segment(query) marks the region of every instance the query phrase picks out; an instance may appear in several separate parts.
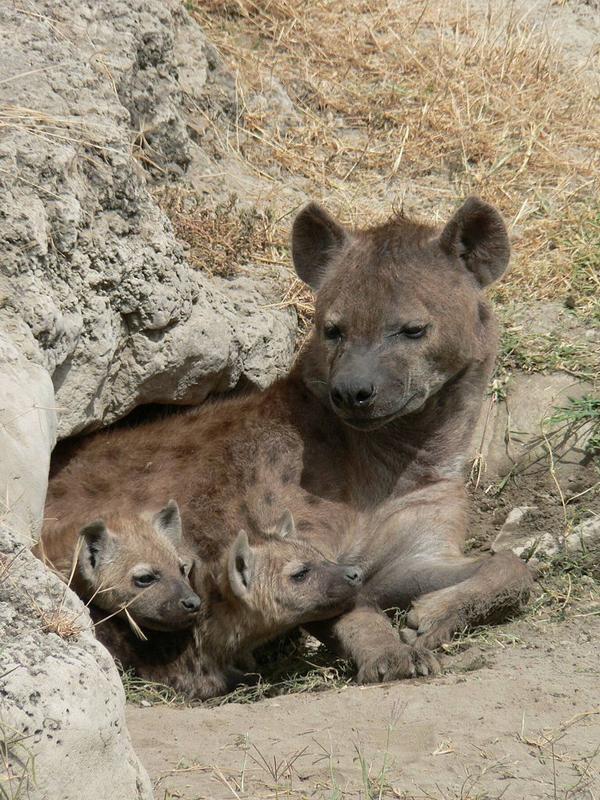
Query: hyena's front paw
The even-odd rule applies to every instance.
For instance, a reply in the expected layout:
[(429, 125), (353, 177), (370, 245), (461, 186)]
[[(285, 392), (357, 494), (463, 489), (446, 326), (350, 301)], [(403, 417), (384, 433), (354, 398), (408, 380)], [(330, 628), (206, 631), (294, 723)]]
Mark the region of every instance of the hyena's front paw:
[(383, 651), (376, 652), (369, 656), (358, 665), (358, 682), (362, 684), (387, 682), (402, 679), (435, 674), (439, 671), (439, 664), (436, 658), (429, 652), (421, 648), (415, 648), (399, 642), (394, 647), (390, 647)]
[(400, 632), (402, 640), (418, 649), (433, 650), (452, 640), (454, 633), (464, 627), (465, 621), (460, 613), (461, 607), (458, 599), (445, 589), (424, 596), (413, 602), (412, 607), (407, 617), (407, 627)]

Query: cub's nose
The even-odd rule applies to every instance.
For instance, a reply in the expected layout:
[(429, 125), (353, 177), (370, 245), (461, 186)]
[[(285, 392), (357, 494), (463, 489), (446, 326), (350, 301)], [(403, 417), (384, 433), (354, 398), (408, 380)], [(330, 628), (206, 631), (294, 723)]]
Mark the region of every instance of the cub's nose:
[(195, 595), (190, 595), (180, 600), (180, 604), (187, 612), (192, 613), (196, 613), (199, 611), (201, 603), (200, 598)]
[(361, 569), (357, 567), (346, 567), (344, 575), (345, 578), (348, 583), (353, 586), (360, 586), (363, 581), (363, 573)]
[(331, 389), (330, 395), (331, 401), (334, 406), (341, 409), (351, 409), (368, 407), (372, 402), (376, 394), (376, 390), (373, 383), (366, 381), (357, 381), (337, 384)]

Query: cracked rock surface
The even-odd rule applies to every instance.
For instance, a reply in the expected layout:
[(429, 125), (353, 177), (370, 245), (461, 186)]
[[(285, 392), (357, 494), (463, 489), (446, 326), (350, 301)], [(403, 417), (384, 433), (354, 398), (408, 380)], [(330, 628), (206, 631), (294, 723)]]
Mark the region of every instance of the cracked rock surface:
[(153, 200), (147, 184), (154, 174), (174, 178), (183, 173), (200, 145), (190, 138), (186, 122), (187, 104), (226, 103), (229, 78), (222, 76), (202, 35), (177, 4), (138, 0), (102, 2), (36, 0), (30, 13), (6, 3), (0, 13), (0, 74), (11, 77), (0, 85), (0, 100), (7, 125), (0, 143), (0, 236), (2, 240), (0, 291), (0, 324), (26, 356), (49, 371), (55, 388), (60, 437), (110, 423), (140, 404), (152, 402), (200, 403), (210, 392), (231, 390), (242, 377), (261, 387), (286, 369), (292, 356), (295, 326), (289, 311), (263, 307), (272, 299), (266, 286), (246, 278), (231, 281), (208, 277), (190, 268), (167, 220)]

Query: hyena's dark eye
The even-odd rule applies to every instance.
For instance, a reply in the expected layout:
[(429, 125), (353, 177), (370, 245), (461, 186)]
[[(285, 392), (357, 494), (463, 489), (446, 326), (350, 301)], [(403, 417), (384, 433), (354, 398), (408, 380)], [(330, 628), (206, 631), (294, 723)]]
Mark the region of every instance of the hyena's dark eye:
[(134, 581), (135, 585), (141, 588), (147, 587), (151, 585), (159, 579), (154, 573), (143, 573), (138, 575), (134, 576)]
[(310, 567), (306, 566), (298, 570), (294, 573), (290, 575), (291, 580), (297, 583), (303, 582), (307, 577), (310, 571)]
[(332, 341), (339, 341), (342, 337), (342, 333), (339, 327), (332, 323), (327, 323), (324, 327), (323, 331), (325, 339)]

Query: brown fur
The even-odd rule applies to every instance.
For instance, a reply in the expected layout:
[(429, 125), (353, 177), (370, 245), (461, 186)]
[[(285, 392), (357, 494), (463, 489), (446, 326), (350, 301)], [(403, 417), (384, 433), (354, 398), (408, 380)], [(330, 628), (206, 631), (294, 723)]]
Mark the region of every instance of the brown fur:
[(361, 582), (360, 570), (326, 561), (311, 545), (294, 539), (293, 532), (283, 531), (280, 523), (273, 535), (250, 545), (243, 531), (216, 563), (199, 565), (194, 573), (194, 585), (202, 600), (202, 611), (198, 621), (189, 632), (182, 634), (153, 634), (142, 642), (119, 620), (104, 620), (96, 613), (96, 629), (98, 636), (124, 667), (133, 669), (144, 678), (164, 683), (189, 696), (204, 699), (227, 692), (246, 679), (237, 666), (247, 664), (253, 649), (261, 643), (302, 624), (336, 615), (352, 605)]
[[(437, 646), (462, 624), (480, 620), (511, 598), (515, 602), (526, 594), (531, 580), (524, 564), (509, 555), (476, 560), (461, 553), (466, 531), (466, 503), (463, 481), (464, 462), (496, 351), (497, 331), (482, 289), (503, 273), (510, 252), (504, 224), (494, 209), (472, 197), (456, 213), (442, 231), (400, 218), (370, 230), (348, 231), (316, 205), (307, 206), (294, 223), (293, 252), (297, 274), (316, 289), (315, 327), (290, 374), (263, 392), (207, 404), (198, 410), (133, 428), (89, 436), (50, 482), (46, 514), (76, 524), (95, 515), (100, 506), (136, 509), (153, 497), (176, 492), (180, 501), (187, 539), (202, 560), (218, 560), (242, 526), (254, 533), (270, 527), (285, 508), (291, 509), (302, 537), (332, 559), (361, 564), (366, 574), (359, 605), (333, 622), (319, 625), (318, 633), (356, 661), (361, 681), (389, 679), (428, 670), (423, 646)], [(378, 608), (411, 607), (409, 644), (402, 644)]]

